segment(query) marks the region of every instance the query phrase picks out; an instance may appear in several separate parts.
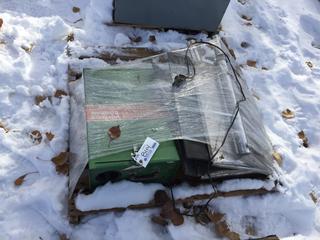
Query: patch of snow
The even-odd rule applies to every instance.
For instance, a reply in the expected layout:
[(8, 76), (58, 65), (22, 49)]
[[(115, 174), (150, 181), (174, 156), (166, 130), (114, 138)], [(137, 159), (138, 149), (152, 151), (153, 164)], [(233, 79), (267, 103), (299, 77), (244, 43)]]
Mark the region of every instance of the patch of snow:
[(152, 200), (156, 191), (165, 188), (160, 184), (149, 184), (135, 183), (127, 181), (122, 181), (115, 183), (108, 183), (102, 187), (98, 187), (92, 194), (88, 195), (80, 194), (76, 199), (76, 205), (78, 209), (83, 211), (101, 209), (119, 207), (126, 207), (130, 205), (138, 204), (143, 203), (147, 203)]

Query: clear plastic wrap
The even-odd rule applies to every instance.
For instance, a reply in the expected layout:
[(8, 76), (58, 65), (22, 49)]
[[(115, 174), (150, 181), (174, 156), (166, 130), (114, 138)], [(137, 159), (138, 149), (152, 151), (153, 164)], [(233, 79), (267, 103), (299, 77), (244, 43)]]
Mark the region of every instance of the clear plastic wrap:
[[(84, 69), (82, 81), (71, 87), (71, 121), (70, 134), (71, 138), (70, 149), (74, 157), (70, 175), (71, 192), (80, 174), (89, 160), (133, 149), (143, 143), (147, 136), (159, 142), (180, 139), (189, 140), (206, 143), (210, 146), (209, 150), (212, 155), (221, 144), (235, 113), (237, 101), (242, 98), (241, 91), (232, 71), (223, 54), (219, 49), (203, 44), (199, 44), (186, 49), (165, 53), (152, 57), (102, 69)], [(213, 161), (214, 166), (230, 170), (221, 170), (220, 174), (232, 174), (236, 171), (244, 171), (269, 175), (274, 171), (271, 155), (272, 148), (264, 130), (258, 110), (243, 81), (239, 78), (247, 100), (240, 103), (240, 110), (223, 147)], [(112, 140), (108, 134), (108, 129), (118, 125), (121, 132), (120, 136)], [(195, 75), (180, 82), (175, 82), (175, 77), (180, 74), (186, 76)], [(212, 43), (221, 46), (217, 37)]]

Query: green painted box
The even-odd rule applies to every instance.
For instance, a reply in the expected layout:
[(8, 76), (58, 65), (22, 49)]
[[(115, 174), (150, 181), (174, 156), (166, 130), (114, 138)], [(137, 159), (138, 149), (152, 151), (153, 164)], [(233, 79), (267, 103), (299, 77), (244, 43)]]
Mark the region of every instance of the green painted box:
[(169, 183), (174, 180), (180, 166), (180, 159), (176, 149), (174, 141), (169, 141), (161, 143), (160, 146), (155, 154), (152, 158), (146, 169), (141, 166), (138, 166), (131, 158), (131, 152), (130, 150), (108, 156), (89, 160), (89, 169), (90, 185), (92, 188), (110, 181), (126, 180), (142, 182), (152, 182)]
[[(175, 131), (177, 119), (174, 112), (170, 109), (172, 105), (167, 102), (172, 93), (171, 89), (170, 78), (166, 76), (166, 71), (155, 72), (152, 68), (141, 69), (137, 68), (111, 68), (102, 70), (84, 69), (84, 82), (86, 122), (87, 134), (88, 160), (89, 177), (90, 187), (94, 188), (109, 181), (116, 181), (126, 179), (132, 181), (168, 183), (174, 179), (180, 166), (180, 160), (172, 133)], [(159, 142), (159, 147), (146, 168), (142, 167), (133, 161), (131, 154), (142, 145), (146, 137), (150, 137)], [(112, 138), (108, 132), (112, 128), (119, 126), (118, 136)], [(168, 86), (167, 92), (162, 86)], [(151, 80), (154, 84), (150, 83)]]

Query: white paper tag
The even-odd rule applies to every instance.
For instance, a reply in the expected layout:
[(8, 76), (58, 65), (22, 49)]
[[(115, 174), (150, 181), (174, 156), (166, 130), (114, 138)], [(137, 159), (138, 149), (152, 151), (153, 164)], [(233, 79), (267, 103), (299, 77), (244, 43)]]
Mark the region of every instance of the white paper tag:
[(149, 137), (148, 136), (139, 150), (135, 155), (133, 158), (137, 163), (145, 168), (147, 168), (146, 167), (159, 146), (159, 143), (151, 138)]

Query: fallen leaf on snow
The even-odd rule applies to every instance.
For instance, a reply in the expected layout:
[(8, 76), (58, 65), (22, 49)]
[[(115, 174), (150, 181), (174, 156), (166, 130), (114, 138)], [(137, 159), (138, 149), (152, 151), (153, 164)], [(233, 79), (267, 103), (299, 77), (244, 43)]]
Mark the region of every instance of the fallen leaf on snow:
[(40, 103), (44, 101), (46, 98), (45, 96), (39, 96), (41, 95), (35, 97), (35, 103), (36, 105), (40, 105)]
[(33, 143), (38, 144), (40, 144), (42, 140), (42, 136), (41, 132), (37, 130), (33, 130), (30, 134), (30, 137)]
[(156, 37), (154, 35), (150, 35), (148, 40), (152, 43), (156, 43)]
[(291, 119), (295, 117), (295, 114), (292, 110), (288, 109), (284, 109), (286, 110), (282, 111), (282, 113), (281, 113), (283, 118), (287, 119)]
[(76, 13), (80, 12), (80, 8), (78, 7), (73, 7), (72, 10), (75, 14)]
[(312, 193), (311, 191), (309, 195), (314, 203), (317, 204), (318, 200), (318, 197), (317, 197), (315, 192), (313, 190)]
[(239, 0), (237, 1), (243, 5), (245, 5), (247, 1), (248, 0)]
[(56, 166), (56, 172), (61, 173), (59, 174), (67, 175), (69, 171), (69, 165), (70, 164), (66, 163), (60, 166)]
[(173, 225), (178, 226), (182, 225), (184, 222), (184, 218), (182, 214), (181, 216), (181, 214), (176, 211), (178, 210), (174, 210), (174, 212), (171, 217), (170, 219), (173, 224)]
[(57, 166), (61, 166), (67, 163), (68, 157), (68, 153), (66, 152), (62, 152), (60, 153), (56, 156), (51, 159), (52, 162)]
[(7, 133), (9, 132), (9, 129), (5, 127), (5, 125), (4, 124), (0, 122), (0, 128), (4, 130), (6, 134)]
[(307, 66), (311, 69), (313, 68), (313, 65), (311, 61), (306, 61)]
[(3, 20), (4, 19), (0, 18), (0, 30), (3, 24)]
[(240, 44), (242, 48), (247, 48), (251, 45), (249, 43), (244, 41), (245, 42), (241, 42), (241, 44)]
[(309, 147), (309, 143), (308, 139), (303, 130), (302, 130), (298, 133), (298, 137), (302, 140), (303, 144), (304, 147), (307, 148)]
[(23, 175), (17, 178), (14, 182), (15, 185), (18, 186), (22, 185), (26, 176), (28, 175), (26, 174)]
[(58, 91), (57, 89), (54, 95), (54, 97), (58, 98), (62, 98), (62, 96), (67, 96), (68, 94), (63, 90), (58, 89)]
[(167, 191), (161, 190), (157, 190), (154, 195), (154, 200), (155, 204), (159, 206), (163, 206), (166, 202), (170, 201), (170, 199), (167, 193), (165, 192)]
[(45, 133), (48, 140), (51, 141), (54, 137), (55, 135), (54, 134), (50, 132), (47, 132)]
[(68, 152), (61, 152), (61, 153), (51, 159), (51, 161), (55, 164), (56, 170), (56, 172), (66, 175), (68, 174), (69, 169), (68, 156), (69, 156)]
[(257, 66), (256, 67), (257, 62), (253, 60), (247, 60), (247, 64), (248, 66), (256, 68)]
[(32, 43), (29, 45), (22, 45), (21, 47), (25, 52), (30, 53), (31, 53), (34, 47), (34, 44)]
[(178, 210), (174, 208), (172, 200), (167, 202), (162, 206), (160, 214), (161, 217), (166, 219), (170, 219), (173, 224), (173, 225), (178, 226), (183, 224), (184, 223), (184, 219), (182, 215), (178, 212)]
[(17, 178), (14, 182), (14, 183), (16, 186), (20, 186), (24, 183), (25, 179), (26, 176), (34, 173), (39, 173), (37, 172), (30, 172), (28, 173), (27, 173)]
[(75, 81), (81, 78), (82, 77), (82, 73), (72, 69), (69, 65), (68, 68), (68, 73), (69, 79), (67, 80), (71, 81)]
[(68, 34), (66, 38), (66, 41), (69, 42), (74, 41), (74, 33), (72, 32)]
[(241, 18), (247, 21), (251, 21), (252, 19), (252, 17), (245, 15), (241, 15)]

